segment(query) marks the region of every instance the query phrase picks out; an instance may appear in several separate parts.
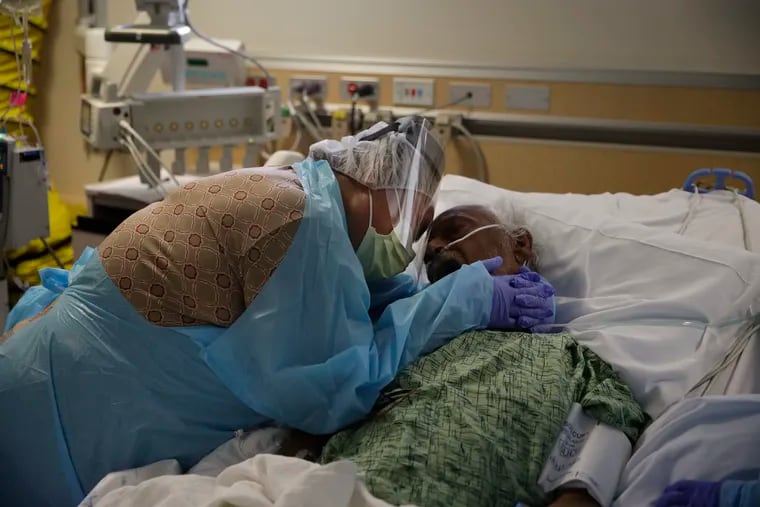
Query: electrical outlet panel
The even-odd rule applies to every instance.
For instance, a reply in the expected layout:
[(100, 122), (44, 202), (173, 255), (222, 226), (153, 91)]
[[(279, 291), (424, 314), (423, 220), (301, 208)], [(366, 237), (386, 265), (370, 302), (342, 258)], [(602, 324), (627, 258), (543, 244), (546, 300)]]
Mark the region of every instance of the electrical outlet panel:
[[(459, 83), (449, 83), (449, 92), (448, 103), (452, 105), (488, 108), (491, 106), (491, 85), (478, 83)], [(466, 98), (469, 93), (471, 98)]]
[(379, 101), (379, 80), (374, 78), (355, 77), (342, 77), (340, 81), (340, 96), (342, 100), (347, 102), (351, 100), (352, 94), (349, 90), (353, 86), (357, 87), (370, 86), (373, 88), (373, 94), (361, 96), (359, 100), (374, 101)]
[(301, 96), (305, 89), (311, 98), (318, 99), (324, 99), (327, 94), (327, 78), (324, 76), (292, 76), (289, 81), (289, 91), (291, 96)]
[(547, 86), (506, 86), (506, 105), (507, 109), (544, 111), (549, 111), (550, 107), (550, 88)]
[(394, 104), (399, 105), (405, 105), (427, 107), (434, 105), (434, 87), (435, 83), (433, 79), (394, 78), (393, 84), (394, 88)]

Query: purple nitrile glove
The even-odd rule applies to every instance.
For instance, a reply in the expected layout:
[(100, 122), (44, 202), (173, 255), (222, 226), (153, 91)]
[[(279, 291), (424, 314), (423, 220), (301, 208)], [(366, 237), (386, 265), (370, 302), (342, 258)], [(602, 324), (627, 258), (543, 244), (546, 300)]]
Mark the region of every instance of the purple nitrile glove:
[(721, 482), (699, 481), (679, 481), (667, 487), (654, 505), (654, 507), (718, 507), (720, 502)]
[[(553, 324), (554, 312), (554, 289), (536, 273), (526, 268), (521, 268), (519, 273), (514, 275), (492, 275), (494, 284), (491, 315), (489, 321), (488, 327), (494, 329), (528, 330), (542, 324)], [(502, 264), (501, 256), (483, 261), (485, 267), (490, 274), (497, 270)]]

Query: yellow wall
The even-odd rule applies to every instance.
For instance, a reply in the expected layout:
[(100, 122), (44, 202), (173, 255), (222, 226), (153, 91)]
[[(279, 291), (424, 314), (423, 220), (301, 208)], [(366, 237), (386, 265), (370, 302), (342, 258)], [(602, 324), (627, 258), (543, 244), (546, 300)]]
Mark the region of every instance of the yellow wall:
[[(691, 170), (704, 167), (726, 167), (747, 171), (760, 186), (760, 157), (691, 151), (494, 139), (480, 139), (488, 164), (490, 181), (497, 185), (525, 191), (570, 192), (591, 193), (609, 191), (625, 191), (635, 193), (655, 193), (680, 185)], [(733, 126), (760, 128), (760, 91), (679, 88), (675, 87), (569, 83), (546, 83), (551, 89), (551, 110), (546, 114), (563, 117), (578, 117)], [(41, 132), (47, 150), (52, 177), (64, 200), (74, 203), (83, 201), (83, 185), (96, 179), (103, 159), (102, 154), (88, 154), (78, 130), (81, 75), (79, 57), (75, 54), (73, 32), (76, 0), (61, 0), (54, 3), (51, 21), (51, 32), (46, 41), (41, 89), (45, 90), (39, 113)], [(472, 175), (475, 166), (469, 145), (459, 141), (448, 148), (447, 172)], [(475, 80), (492, 84), (492, 107), (486, 111), (503, 113), (514, 112), (504, 109), (504, 87), (512, 82), (493, 80)], [(381, 106), (391, 106), (392, 76), (373, 75), (380, 79)], [(339, 74), (321, 73), (329, 78), (327, 102), (339, 102)], [(108, 175), (113, 177), (131, 173), (130, 163), (123, 158), (113, 159)], [(437, 78), (436, 83), (436, 105), (448, 102), (447, 78)], [(277, 70), (272, 72), (285, 89), (290, 75), (309, 75), (300, 71)]]

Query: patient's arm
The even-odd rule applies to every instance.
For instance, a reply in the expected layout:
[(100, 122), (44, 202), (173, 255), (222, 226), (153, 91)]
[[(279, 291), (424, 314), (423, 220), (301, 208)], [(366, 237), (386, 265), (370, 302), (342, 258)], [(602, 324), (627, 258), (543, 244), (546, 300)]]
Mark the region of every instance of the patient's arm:
[(549, 505), (552, 507), (600, 507), (598, 503), (590, 496), (586, 490), (580, 489), (566, 489), (560, 491), (555, 501)]

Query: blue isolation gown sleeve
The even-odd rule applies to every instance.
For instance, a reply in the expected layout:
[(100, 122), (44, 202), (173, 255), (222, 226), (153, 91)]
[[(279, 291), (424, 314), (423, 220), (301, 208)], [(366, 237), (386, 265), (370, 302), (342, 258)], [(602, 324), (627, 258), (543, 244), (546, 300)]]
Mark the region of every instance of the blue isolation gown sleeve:
[(419, 289), (413, 277), (404, 272), (389, 279), (367, 283), (370, 293), (370, 314), (374, 321), (379, 317), (389, 304), (395, 301), (412, 296)]
[(39, 271), (41, 284), (28, 288), (16, 305), (12, 309), (7, 317), (4, 331), (8, 331), (21, 321), (32, 317), (44, 309), (59, 297), (63, 291), (68, 287), (71, 281), (80, 271), (96, 250), (87, 247), (70, 271), (59, 268), (44, 268)]
[(727, 480), (721, 485), (720, 500), (720, 507), (756, 507), (760, 505), (760, 481), (743, 481)]
[(258, 413), (282, 424), (315, 434), (332, 433), (366, 416), (371, 410), (381, 391), (403, 367), (425, 352), (468, 330), (486, 327), (490, 315), (493, 285), (492, 278), (481, 263), (465, 267), (414, 295), (389, 303), (375, 323), (370, 317), (371, 296), (359, 262), (349, 241), (339, 188), (329, 164), (307, 160), (295, 167), (307, 195), (306, 209), (293, 242), (281, 263), (246, 311), (220, 336), (204, 344), (203, 357), (209, 367), (238, 398)]

